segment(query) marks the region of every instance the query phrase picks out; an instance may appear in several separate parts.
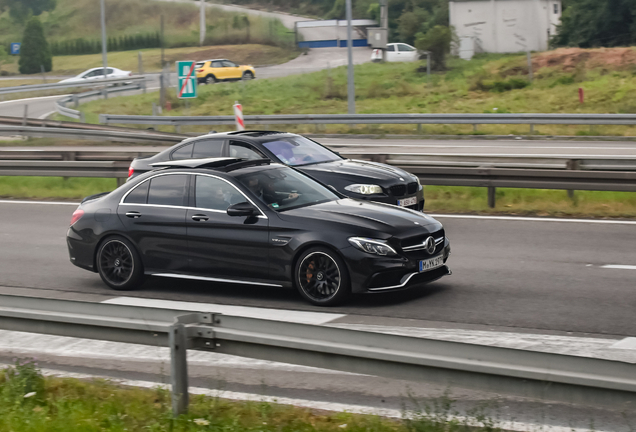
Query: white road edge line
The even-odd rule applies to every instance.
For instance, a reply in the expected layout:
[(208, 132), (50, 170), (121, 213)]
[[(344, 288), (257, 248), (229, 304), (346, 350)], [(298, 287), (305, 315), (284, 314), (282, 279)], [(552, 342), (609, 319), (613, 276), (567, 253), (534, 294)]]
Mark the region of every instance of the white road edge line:
[[(471, 215), (449, 214), (445, 214), (427, 213), (427, 215), (436, 218), (472, 219), (491, 220), (501, 220), (527, 222), (549, 222), (572, 223), (614, 224), (623, 225), (636, 225), (636, 221), (628, 220), (615, 220), (611, 219), (605, 220), (580, 219), (529, 217), (505, 216)], [(79, 202), (36, 201), (13, 200), (0, 200), (0, 204), (33, 204), (56, 205), (73, 205), (77, 206), (81, 203)]]
[(636, 270), (636, 265), (604, 265), (600, 267), (602, 268), (609, 269), (615, 269), (632, 270)]
[(429, 216), (436, 218), (476, 219), (491, 220), (525, 221), (538, 222), (552, 222), (575, 223), (613, 224), (636, 225), (636, 221), (626, 220), (616, 220), (612, 219), (606, 220), (580, 219), (569, 219), (534, 217), (501, 216), (475, 215), (436, 214), (431, 213)]
[(57, 112), (56, 110), (53, 110), (49, 112), (42, 115), (37, 118), (39, 119), (45, 119), (49, 117), (51, 115)]
[[(189, 393), (238, 401), (262, 402), (336, 412), (346, 412), (355, 414), (370, 415), (399, 419), (403, 418), (403, 411), (401, 410), (372, 407), (368, 406), (297, 399), (282, 397), (277, 397), (196, 387), (189, 387)], [(93, 379), (102, 379), (118, 385), (151, 389), (160, 387), (161, 388), (170, 389), (171, 385), (148, 381), (118, 379), (106, 376), (67, 372), (51, 369), (42, 369), (42, 373), (46, 376), (62, 378), (69, 378), (86, 380)], [(496, 425), (504, 430), (527, 432), (589, 432), (589, 429), (545, 425), (533, 423), (524, 423), (513, 421), (502, 421)], [(484, 424), (477, 419), (472, 417), (449, 415), (447, 420), (453, 420), (478, 427)]]

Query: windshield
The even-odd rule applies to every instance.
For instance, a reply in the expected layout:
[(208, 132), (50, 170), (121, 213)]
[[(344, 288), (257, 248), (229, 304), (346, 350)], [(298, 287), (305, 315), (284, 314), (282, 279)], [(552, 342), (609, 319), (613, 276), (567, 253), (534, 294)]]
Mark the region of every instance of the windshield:
[(236, 176), (237, 180), (245, 186), (264, 204), (277, 211), (282, 211), (339, 199), (339, 196), (327, 188), (302, 174), (288, 168), (280, 168), (278, 169), (269, 169)]
[(285, 164), (292, 166), (297, 166), (330, 161), (341, 160), (342, 158), (333, 152), (313, 141), (301, 136), (296, 137), (282, 138), (276, 140), (264, 142), (263, 145)]

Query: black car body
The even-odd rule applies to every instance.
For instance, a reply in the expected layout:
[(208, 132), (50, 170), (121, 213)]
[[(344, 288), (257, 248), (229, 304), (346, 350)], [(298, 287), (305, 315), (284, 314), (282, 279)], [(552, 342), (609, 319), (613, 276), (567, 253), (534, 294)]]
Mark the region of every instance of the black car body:
[(401, 169), (380, 163), (346, 159), (316, 142), (297, 134), (267, 131), (243, 131), (237, 132), (211, 134), (187, 139), (176, 145), (151, 157), (137, 158), (131, 164), (129, 173), (131, 177), (144, 173), (152, 169), (151, 164), (164, 161), (194, 158), (237, 157), (248, 159), (268, 158), (274, 162), (291, 166), (324, 184), (331, 186), (341, 193), (352, 198), (367, 200), (402, 206), (422, 212), (424, 205), (423, 193), (418, 178)]
[(240, 161), (236, 159), (220, 158), (206, 160), (171, 162), (172, 166), (140, 175), (111, 193), (86, 198), (74, 214), (67, 236), (71, 262), (82, 268), (99, 273), (105, 283), (115, 289), (133, 289), (148, 275), (254, 285), (296, 287), (305, 298), (314, 304), (329, 305), (343, 300), (349, 293), (374, 292), (397, 290), (432, 281), (451, 273), (445, 264), (450, 252), (450, 244), (441, 224), (424, 213), (379, 203), (349, 199), (291, 168), (265, 161)]

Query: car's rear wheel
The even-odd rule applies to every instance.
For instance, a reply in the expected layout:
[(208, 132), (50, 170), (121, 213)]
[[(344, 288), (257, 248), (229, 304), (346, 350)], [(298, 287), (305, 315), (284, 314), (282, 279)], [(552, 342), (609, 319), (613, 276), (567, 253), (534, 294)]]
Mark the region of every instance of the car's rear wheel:
[(295, 269), (295, 283), (300, 294), (313, 305), (330, 306), (343, 302), (351, 293), (350, 279), (347, 268), (343, 260), (334, 252), (326, 248), (313, 248), (304, 252), (297, 261)]
[(206, 76), (205, 81), (206, 84), (213, 84), (217, 82), (217, 80), (214, 76), (210, 74), (211, 75)]
[(125, 238), (117, 236), (106, 239), (99, 247), (96, 259), (97, 268), (101, 278), (108, 286), (116, 290), (131, 290), (139, 286), (143, 281), (144, 273), (140, 257), (132, 243)]
[(243, 73), (243, 79), (245, 80), (249, 80), (254, 79), (254, 76), (252, 72), (248, 71), (247, 71)]

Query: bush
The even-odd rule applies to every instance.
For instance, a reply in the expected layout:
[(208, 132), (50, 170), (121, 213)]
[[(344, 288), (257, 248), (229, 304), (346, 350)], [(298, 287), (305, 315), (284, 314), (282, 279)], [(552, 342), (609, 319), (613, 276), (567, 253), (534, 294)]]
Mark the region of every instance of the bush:
[(531, 84), (528, 80), (517, 78), (511, 78), (507, 80), (487, 80), (480, 76), (472, 83), (469, 89), (472, 91), (484, 91), (503, 92), (518, 89), (523, 89)]
[(36, 17), (32, 17), (27, 24), (22, 41), (21, 52), (19, 62), (19, 71), (23, 74), (32, 74), (41, 72), (42, 66), (45, 72), (52, 71), (52, 60), (49, 46), (45, 38), (40, 20)]

